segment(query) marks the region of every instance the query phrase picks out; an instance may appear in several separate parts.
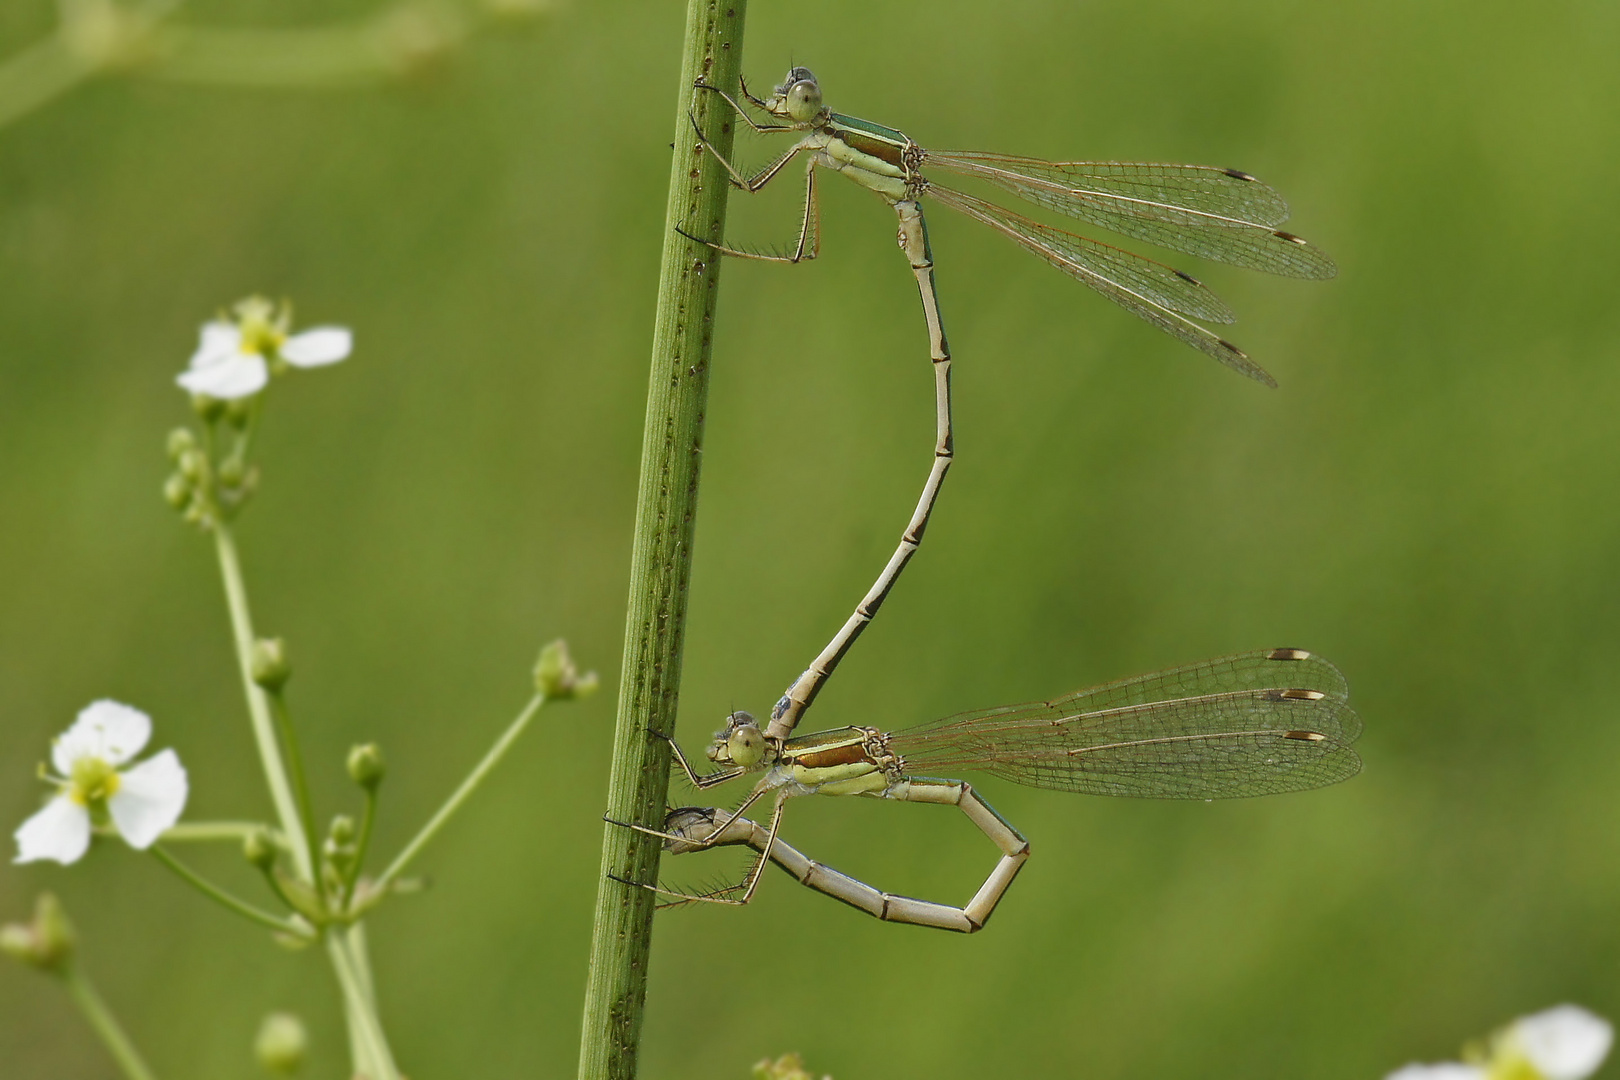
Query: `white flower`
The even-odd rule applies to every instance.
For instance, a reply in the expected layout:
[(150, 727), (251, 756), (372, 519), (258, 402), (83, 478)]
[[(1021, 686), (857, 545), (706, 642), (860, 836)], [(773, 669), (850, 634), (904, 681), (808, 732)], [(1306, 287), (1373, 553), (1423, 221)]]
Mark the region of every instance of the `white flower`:
[(83, 708), (73, 725), (53, 743), (51, 760), (57, 775), (48, 778), (61, 789), (44, 808), (24, 822), (14, 835), (18, 845), (17, 864), (46, 859), (68, 864), (78, 861), (89, 847), (93, 811), (106, 810), (118, 832), (133, 847), (144, 850), (179, 819), (188, 795), (187, 775), (174, 751), (166, 749), (132, 768), (118, 770), (147, 744), (151, 731), (151, 718), (134, 707), (103, 699)]
[(318, 327), (289, 337), (290, 312), (285, 304), (278, 310), (266, 300), (256, 297), (239, 302), (234, 308), (235, 320), (218, 319), (202, 326), (199, 345), (186, 370), (177, 377), (178, 385), (192, 393), (225, 400), (253, 396), (266, 386), (276, 363), (305, 368), (329, 365), (345, 359), (352, 351), (352, 332), (344, 327)]
[(1410, 1064), (1386, 1076), (1388, 1080), (1587, 1080), (1606, 1059), (1614, 1037), (1611, 1023), (1576, 1005), (1562, 1005), (1518, 1019), (1493, 1035), (1477, 1063)]
[(1517, 1020), (1503, 1034), (1502, 1041), (1507, 1048), (1518, 1051), (1547, 1080), (1584, 1080), (1597, 1070), (1607, 1056), (1613, 1042), (1613, 1028), (1608, 1021), (1578, 1006), (1565, 1004)]
[(1454, 1062), (1430, 1064), (1411, 1063), (1389, 1074), (1385, 1080), (1486, 1080), (1487, 1073), (1483, 1067)]

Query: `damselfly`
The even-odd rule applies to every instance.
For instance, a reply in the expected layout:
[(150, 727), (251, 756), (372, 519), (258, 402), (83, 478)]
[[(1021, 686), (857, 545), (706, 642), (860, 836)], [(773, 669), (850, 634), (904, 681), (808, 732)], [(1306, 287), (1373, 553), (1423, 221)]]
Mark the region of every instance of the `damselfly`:
[[(1343, 676), (1332, 664), (1303, 650), (1286, 648), (1246, 653), (1128, 679), (1046, 701), (968, 713), (889, 733), (873, 726), (840, 728), (775, 742), (745, 712), (733, 713), (706, 751), (720, 771), (699, 775), (673, 742), (676, 758), (692, 784), (703, 790), (745, 775), (760, 774), (752, 791), (734, 811), (687, 806), (668, 811), (663, 830), (637, 829), (664, 838), (666, 851), (682, 854), (722, 845), (746, 845), (759, 853), (742, 883), (703, 893), (686, 893), (641, 884), (677, 902), (749, 903), (767, 862), (772, 860), (802, 883), (881, 919), (972, 933), (983, 926), (1030, 853), (1029, 842), (965, 781), (918, 776), (916, 770), (977, 771), (1039, 788), (1102, 795), (1211, 800), (1273, 794), (1325, 786), (1356, 775), (1361, 763), (1352, 746), (1362, 730)], [(778, 837), (787, 800), (805, 795), (850, 795), (956, 806), (999, 848), (1001, 860), (963, 908), (886, 893), (808, 858)], [(775, 795), (769, 826), (760, 826), (742, 814), (768, 794)]]
[(1231, 323), (1232, 310), (1192, 275), (1120, 248), (1054, 228), (929, 179), (924, 171), (939, 170), (989, 183), (1041, 207), (1159, 247), (1284, 276), (1322, 280), (1337, 272), (1326, 253), (1278, 227), (1288, 216), (1288, 207), (1277, 191), (1239, 170), (1189, 165), (1101, 162), (1055, 162), (989, 153), (926, 150), (897, 130), (828, 110), (813, 73), (796, 66), (769, 98), (759, 99), (740, 84), (741, 100), (770, 119), (762, 124), (726, 91), (700, 82), (697, 89), (718, 93), (755, 132), (802, 132), (800, 140), (753, 176), (742, 173), (698, 133), (703, 146), (721, 162), (735, 185), (751, 193), (763, 189), (800, 154), (807, 158), (804, 214), (797, 241), (787, 253), (770, 254), (728, 246), (719, 239), (691, 237), (721, 253), (746, 258), (795, 263), (814, 258), (819, 251), (818, 167), (843, 174), (891, 203), (899, 218), (898, 243), (916, 275), (926, 319), (936, 383), (936, 440), (932, 467), (918, 503), (893, 557), (843, 627), (775, 706), (765, 734), (779, 740), (789, 736), (831, 672), (876, 612), (919, 544), (952, 457), (950, 359), (935, 287), (933, 258), (920, 202), (924, 195), (984, 223), (1154, 326), (1250, 377), (1275, 387), (1275, 380), (1241, 350), (1200, 323)]

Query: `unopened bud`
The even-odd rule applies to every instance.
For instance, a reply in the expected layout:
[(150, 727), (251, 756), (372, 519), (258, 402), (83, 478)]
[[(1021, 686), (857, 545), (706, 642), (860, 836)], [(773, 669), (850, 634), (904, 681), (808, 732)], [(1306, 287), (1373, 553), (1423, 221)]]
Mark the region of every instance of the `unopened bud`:
[(243, 855), (250, 864), (261, 870), (267, 870), (274, 865), (278, 852), (275, 844), (267, 829), (259, 828), (248, 833), (243, 842)]
[(339, 814), (332, 819), (329, 829), (329, 836), (336, 845), (347, 845), (354, 840), (356, 833), (356, 824), (351, 816)]
[[(774, 1062), (766, 1059), (756, 1063), (753, 1069), (755, 1080), (815, 1080), (812, 1074), (806, 1069), (801, 1055), (797, 1053), (787, 1053)], [(829, 1076), (822, 1080), (832, 1080)]]
[(232, 399), (227, 402), (224, 412), (225, 419), (231, 426), (239, 430), (244, 429), (251, 418), (255, 394), (244, 397)]
[(355, 745), (349, 753), (346, 764), (348, 773), (353, 781), (367, 790), (375, 790), (382, 780), (386, 771), (385, 763), (379, 747), (374, 743)]
[(201, 482), (207, 477), (208, 469), (208, 460), (206, 454), (200, 449), (194, 447), (183, 452), (178, 460), (179, 471), (187, 480), (195, 484)]
[(191, 482), (181, 473), (177, 472), (166, 478), (163, 489), (163, 497), (170, 507), (176, 510), (183, 510), (191, 500), (193, 490)]
[(254, 642), (251, 654), (250, 670), (254, 682), (261, 687), (272, 692), (279, 691), (289, 678), (291, 672), (284, 641), (278, 638), (268, 639), (262, 638)]
[(254, 1041), (254, 1052), (261, 1065), (270, 1072), (283, 1075), (292, 1075), (299, 1070), (307, 1054), (308, 1040), (306, 1029), (298, 1017), (290, 1013), (276, 1012), (267, 1015), (262, 1022)]
[(245, 466), (241, 460), (233, 457), (221, 463), (218, 472), (219, 479), (224, 484), (231, 487), (237, 487), (241, 485), (245, 474)]
[(396, 74), (405, 77), (424, 75), (443, 64), (455, 50), (463, 44), (468, 30), (456, 8), (430, 0), (414, 3), (402, 3), (378, 19), (371, 32), (375, 47)]
[(191, 403), (193, 410), (205, 423), (214, 424), (223, 414), (228, 403), (221, 399), (201, 394), (192, 394)]
[(75, 935), (60, 902), (54, 894), (47, 892), (37, 898), (33, 920), (26, 924), (7, 924), (0, 927), (0, 951), (21, 963), (46, 971), (59, 971), (70, 961), (74, 950)]
[(587, 696), (598, 688), (598, 677), (594, 671), (581, 675), (571, 658), (565, 641), (560, 639), (547, 645), (542, 651), (534, 671), (535, 687), (547, 700), (563, 700)]
[(194, 433), (188, 428), (182, 428), (171, 429), (167, 437), (166, 448), (169, 458), (177, 463), (183, 454), (196, 446), (196, 439)]

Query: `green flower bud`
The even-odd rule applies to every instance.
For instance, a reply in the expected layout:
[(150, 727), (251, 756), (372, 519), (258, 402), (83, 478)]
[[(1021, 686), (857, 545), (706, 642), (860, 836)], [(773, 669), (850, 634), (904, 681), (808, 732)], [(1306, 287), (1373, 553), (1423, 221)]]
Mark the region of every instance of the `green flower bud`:
[(206, 479), (208, 474), (208, 460), (206, 455), (201, 449), (194, 447), (182, 453), (178, 460), (179, 471), (184, 478), (194, 484), (200, 483)]
[(59, 901), (53, 893), (45, 892), (37, 898), (33, 920), (27, 924), (7, 924), (0, 927), (0, 951), (21, 963), (46, 971), (60, 971), (71, 960), (75, 943), (74, 932)]
[(564, 700), (587, 696), (598, 688), (599, 682), (595, 671), (581, 675), (572, 660), (565, 641), (560, 639), (544, 647), (534, 670), (535, 688), (549, 700)]
[(228, 459), (219, 466), (218, 475), (221, 483), (231, 487), (237, 487), (242, 484), (245, 474), (245, 466), (241, 460), (233, 457)]
[(15, 923), (0, 924), (0, 952), (23, 964), (37, 967), (35, 938), (30, 926)]
[(307, 1054), (308, 1040), (306, 1029), (298, 1017), (290, 1013), (276, 1012), (267, 1015), (262, 1022), (254, 1041), (254, 1052), (260, 1064), (270, 1072), (283, 1075), (292, 1075), (300, 1069)]
[[(797, 1053), (788, 1053), (772, 1063), (768, 1058), (756, 1063), (753, 1069), (754, 1080), (815, 1080), (812, 1074), (806, 1069), (801, 1055)], [(830, 1076), (822, 1080), (831, 1080)]]
[(194, 433), (188, 428), (174, 428), (168, 435), (166, 445), (167, 453), (171, 461), (178, 462), (183, 454), (197, 445)]
[(349, 753), (346, 764), (348, 773), (353, 781), (368, 791), (374, 791), (385, 776), (385, 763), (379, 747), (374, 743), (355, 745)]
[(191, 399), (192, 409), (205, 423), (212, 424), (218, 421), (223, 414), (228, 403), (224, 400), (199, 394), (192, 394)]
[(356, 835), (356, 824), (351, 816), (339, 814), (332, 819), (329, 830), (329, 837), (336, 844), (341, 846), (351, 843)]
[(64, 964), (70, 958), (75, 946), (75, 933), (58, 898), (52, 892), (41, 893), (36, 902), (35, 926), (45, 958), (54, 965)]
[(243, 849), (244, 858), (252, 865), (261, 870), (268, 870), (275, 864), (278, 854), (277, 848), (267, 829), (260, 828), (252, 831), (244, 838)]
[(376, 20), (371, 29), (372, 45), (399, 77), (416, 77), (428, 74), (445, 63), (453, 52), (463, 45), (468, 31), (464, 20), (455, 8), (428, 0), (418, 3), (401, 3)]
[(261, 638), (253, 643), (250, 665), (251, 675), (255, 683), (268, 691), (277, 692), (284, 686), (291, 672), (284, 641), (278, 638), (270, 639)]
[(184, 510), (192, 498), (193, 490), (191, 482), (181, 473), (177, 472), (172, 474), (166, 479), (163, 489), (163, 497), (170, 507), (176, 510)]
[(224, 417), (230, 425), (238, 430), (245, 429), (251, 418), (254, 396), (233, 399), (227, 402), (224, 412)]

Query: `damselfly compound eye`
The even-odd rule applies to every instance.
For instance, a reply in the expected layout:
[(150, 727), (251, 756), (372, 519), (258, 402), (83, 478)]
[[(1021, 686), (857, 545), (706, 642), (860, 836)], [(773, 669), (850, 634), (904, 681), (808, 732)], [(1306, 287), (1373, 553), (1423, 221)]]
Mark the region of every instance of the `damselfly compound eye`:
[(752, 724), (745, 724), (737, 727), (727, 738), (727, 748), (730, 758), (735, 764), (746, 767), (758, 763), (764, 755), (764, 737), (758, 727)]
[(789, 115), (795, 122), (805, 122), (811, 120), (820, 113), (822, 106), (822, 96), (818, 85), (811, 77), (799, 81), (790, 86), (787, 93), (787, 107)]

